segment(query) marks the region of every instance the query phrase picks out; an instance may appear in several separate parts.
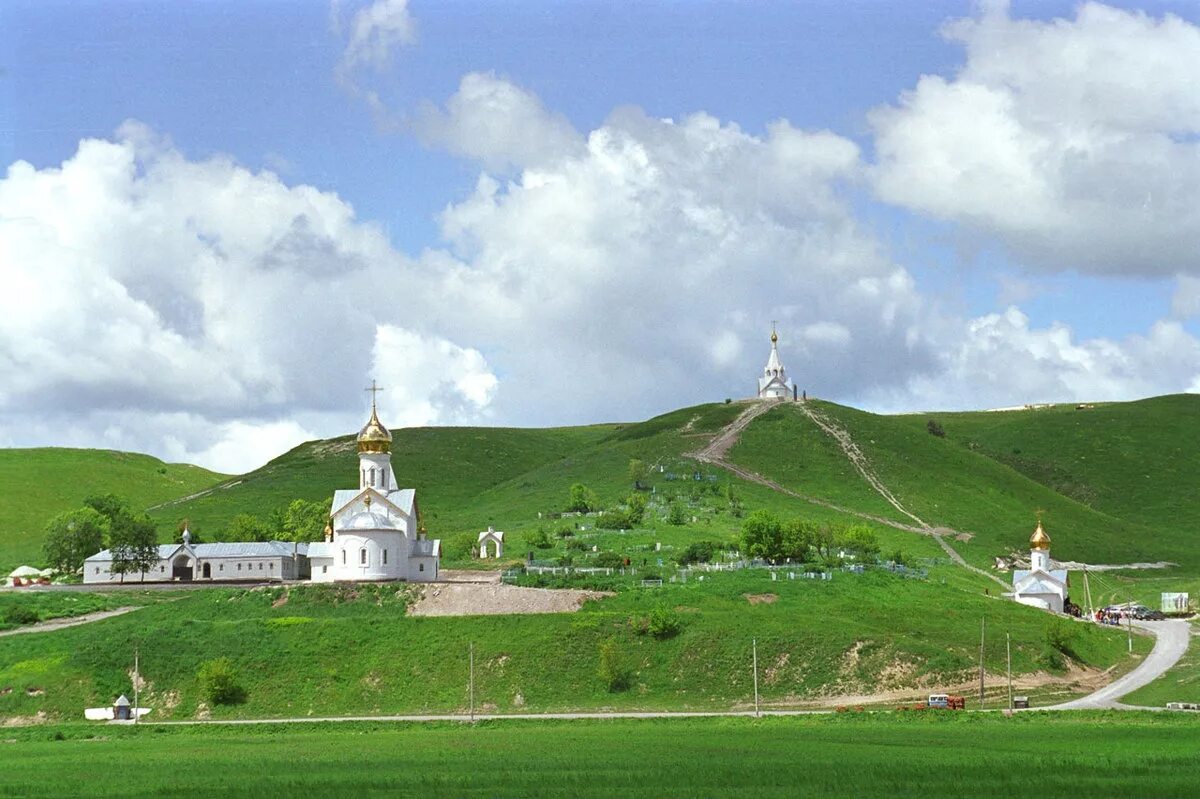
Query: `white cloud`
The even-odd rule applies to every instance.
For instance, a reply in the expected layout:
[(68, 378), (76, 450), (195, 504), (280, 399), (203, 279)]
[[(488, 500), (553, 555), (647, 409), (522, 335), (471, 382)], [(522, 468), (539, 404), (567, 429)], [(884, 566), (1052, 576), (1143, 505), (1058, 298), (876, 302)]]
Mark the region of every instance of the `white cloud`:
[(877, 194), (885, 201), (940, 218), (957, 221), (996, 237), (1033, 267), (1055, 270), (1074, 268), (1100, 273), (1165, 275), (1200, 271), (1200, 124), (1200, 94), (1195, 89), (1195, 76), (1200, 73), (1200, 29), (1170, 14), (1159, 18), (1085, 2), (1072, 20), (1033, 21), (1010, 18), (1005, 4), (989, 4), (978, 18), (948, 23), (942, 33), (966, 48), (966, 63), (954, 77), (926, 75), (894, 105), (877, 109), (870, 115), (877, 161), (872, 173)]
[(498, 380), (491, 372), (483, 355), (475, 349), (464, 348), (442, 338), (423, 335), (391, 325), (381, 325), (377, 328), (373, 351), (373, 373), (379, 377), (386, 388), (379, 400), (380, 411), (392, 426), (423, 426), (439, 424), (459, 424), (478, 420), (491, 401), (498, 387)]
[(580, 154), (584, 148), (584, 141), (563, 115), (549, 112), (535, 95), (493, 74), (469, 73), (462, 78), (458, 91), (446, 102), (444, 111), (430, 103), (423, 104), (413, 123), (413, 130), (426, 144), (445, 149), (454, 154), (481, 161), (487, 168), (501, 170), (513, 166), (520, 167), (533, 166), (566, 156)]
[[(387, 65), (394, 48), (414, 44), (416, 40), (416, 24), (407, 7), (407, 0), (374, 0), (376, 1), (356, 12), (349, 23), (349, 37), (342, 57), (338, 65), (338, 76), (345, 80), (356, 69), (364, 66), (380, 69)], [(340, 17), (335, 6), (334, 13), (335, 26), (340, 27)]]
[[(357, 221), (352, 209), (335, 195), (306, 186), (288, 187), (271, 173), (253, 173), (222, 157), (191, 162), (145, 128), (130, 123), (115, 141), (83, 140), (76, 154), (57, 168), (37, 169), (25, 162), (14, 163), (0, 182), (0, 399), (10, 443), (86, 443), (83, 437), (55, 431), (105, 430), (104, 440), (169, 457), (187, 457), (221, 470), (262, 461), (278, 453), (267, 447), (294, 445), (307, 436), (342, 434), (360, 424), (364, 397), (359, 391), (372, 366), (379, 326), (402, 324), (426, 336), (421, 318), (407, 318), (412, 263), (395, 252), (377, 228)], [(408, 372), (403, 359), (388, 363), (391, 379), (419, 381), (406, 389), (409, 401), (438, 410), (448, 399), (419, 393), (426, 373)], [(489, 397), (475, 392), (472, 404), (453, 403), (457, 419), (484, 408)], [(476, 378), (487, 367), (473, 362)]]
[(1172, 298), (1172, 313), (1174, 317), (1183, 319), (1200, 316), (1200, 276), (1180, 275), (1177, 280), (1176, 290)]

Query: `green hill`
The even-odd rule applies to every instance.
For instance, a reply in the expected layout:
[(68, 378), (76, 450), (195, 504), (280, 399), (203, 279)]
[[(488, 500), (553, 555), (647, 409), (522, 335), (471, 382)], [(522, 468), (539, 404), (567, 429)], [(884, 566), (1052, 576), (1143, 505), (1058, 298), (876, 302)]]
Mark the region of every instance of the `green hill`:
[(5, 572), (20, 563), (40, 563), (43, 528), (47, 521), (60, 512), (77, 508), (88, 495), (111, 492), (126, 497), (135, 508), (143, 508), (206, 488), (225, 476), (191, 465), (165, 463), (151, 456), (107, 450), (55, 448), (0, 449), (0, 568)]
[[(1134, 514), (1124, 518), (1112, 514), (1122, 502), (1105, 502), (1106, 512), (1064, 495), (976, 448), (961, 445), (949, 432), (944, 439), (928, 433), (926, 418), (883, 416), (813, 400), (810, 405), (849, 433), (882, 481), (905, 507), (929, 525), (954, 529), (971, 537), (953, 544), (969, 561), (989, 566), (992, 556), (1024, 549), (1038, 510), (1042, 511), (1053, 538), (1055, 558), (1097, 563), (1168, 560), (1195, 567), (1200, 561), (1189, 526), (1163, 517), (1152, 531), (1145, 517)], [(912, 523), (869, 487), (836, 444), (795, 405), (787, 404), (773, 409), (752, 423), (730, 455), (735, 461), (796, 491), (897, 520)], [(1151, 447), (1143, 448), (1143, 471), (1170, 475), (1182, 467), (1178, 461), (1151, 455)], [(1120, 481), (1113, 478), (1104, 491), (1119, 494)], [(946, 422), (950, 431), (958, 427), (957, 416)]]

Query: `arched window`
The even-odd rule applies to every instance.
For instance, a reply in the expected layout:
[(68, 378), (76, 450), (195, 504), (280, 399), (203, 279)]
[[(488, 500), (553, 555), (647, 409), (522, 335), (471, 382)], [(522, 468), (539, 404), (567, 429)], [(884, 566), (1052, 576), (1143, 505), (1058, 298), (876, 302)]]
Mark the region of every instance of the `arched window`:
[(360, 564), (365, 565), (368, 563), (367, 556), (367, 549), (363, 547), (360, 551)]
[(346, 565), (347, 559), (346, 551), (344, 548), (342, 551), (341, 549), (342, 561), (343, 565)]
[(381, 479), (380, 486), (386, 489), (388, 485), (388, 470), (385, 466), (381, 470)]
[(388, 552), (385, 548), (382, 552), (382, 562), (385, 566), (388, 562)]
[(375, 487), (376, 471), (373, 466), (370, 470), (370, 485)]

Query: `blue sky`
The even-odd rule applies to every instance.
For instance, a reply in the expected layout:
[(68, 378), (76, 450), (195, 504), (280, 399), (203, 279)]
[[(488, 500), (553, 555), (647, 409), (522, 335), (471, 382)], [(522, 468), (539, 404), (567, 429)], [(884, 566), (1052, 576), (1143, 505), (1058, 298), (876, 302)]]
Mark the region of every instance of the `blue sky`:
[[(1013, 59), (1055, 57), (1054, 25), (1083, 50), (1126, 26), (1133, 67), (1175, 44), (1184, 49), (1200, 15), (1195, 3), (1115, 4), (1087, 17), (1074, 2), (1015, 2), (1006, 8), (961, 2), (651, 3), (380, 3), (375, 5), (412, 25), (415, 41), (391, 43), (383, 63), (356, 65), (348, 82), (336, 76), (352, 47), (352, 29), (371, 3), (209, 2), (13, 2), (0, 7), (0, 101), (7, 110), (0, 148), (4, 164), (25, 160), (42, 177), (79, 155), (81, 139), (122, 142), (121, 125), (133, 119), (180, 160), (202, 166), (227, 157), (254, 176), (272, 170), (288, 190), (309, 187), (351, 206), (356, 229), (380, 231), (390, 247), (374, 257), (396, 281), (420, 282), (451, 268), (486, 275), (527, 261), (539, 268), (566, 247), (513, 251), (495, 224), (520, 225), (530, 174), (553, 170), (548, 160), (464, 138), (479, 133), (448, 111), (468, 75), (483, 75), (486, 92), (513, 92), (529, 101), (488, 131), (571, 131), (578, 141), (563, 151), (564, 181), (582, 175), (581, 142), (596, 131), (618, 131), (651, 149), (669, 134), (639, 122), (612, 124), (614, 110), (632, 105), (649, 120), (683, 120), (700, 111), (764, 143), (777, 119), (809, 134), (827, 130), (859, 153), (830, 178), (839, 207), (797, 221), (785, 212), (762, 233), (795, 223), (797, 232), (855, 227), (854, 252), (875, 251), (869, 267), (845, 276), (845, 285), (899, 268), (914, 286), (900, 316), (913, 320), (885, 337), (907, 353), (896, 373), (872, 379), (870, 368), (845, 378), (844, 357), (822, 361), (820, 342), (851, 340), (873, 352), (882, 346), (847, 320), (865, 312), (830, 285), (800, 281), (796, 302), (784, 302), (768, 258), (752, 279), (764, 285), (740, 307), (721, 307), (729, 346), (692, 346), (698, 332), (653, 355), (702, 373), (695, 397), (655, 395), (647, 385), (573, 412), (516, 398), (546, 392), (546, 358), (582, 363), (588, 354), (549, 350), (522, 360), (523, 336), (545, 338), (533, 323), (516, 324), (513, 309), (491, 326), (476, 322), (488, 309), (461, 306), (462, 320), (433, 303), (408, 307), (409, 296), (445, 297), (432, 285), (380, 299), (397, 311), (374, 318), (374, 339), (354, 344), (379, 356), (384, 327), (404, 329), (447, 358), (467, 358), (478, 395), (460, 408), (438, 381), (403, 400), (430, 409), (413, 422), (487, 421), (524, 424), (571, 422), (649, 413), (707, 398), (765, 356), (749, 332), (781, 316), (793, 338), (793, 371), (806, 370), (837, 399), (885, 409), (926, 406), (942, 395), (949, 406), (1011, 401), (1006, 393), (963, 390), (979, 354), (962, 354), (957, 378), (931, 364), (962, 336), (952, 329), (1018, 307), (1034, 339), (1059, 322), (1081, 352), (1047, 354), (1044, 341), (1022, 350), (1031, 363), (1082, 369), (1079, 381), (1030, 383), (1031, 401), (1188, 389), (1197, 377), (1187, 357), (1157, 383), (1139, 347), (1158, 323), (1175, 324), (1187, 347), (1199, 332), (1191, 307), (1193, 262), (1176, 250), (1141, 257), (1131, 230), (1129, 256), (1097, 234), (1075, 224), (1090, 197), (1039, 212), (1066, 221), (1061, 235), (1033, 214), (1017, 219), (1003, 198), (955, 207), (954, 192), (987, 192), (987, 182), (970, 183), (971, 164), (953, 165), (963, 183), (940, 187), (917, 177), (909, 198), (904, 176), (931, 174), (920, 158), (954, 149), (958, 139), (927, 149), (912, 137), (929, 126), (921, 110), (902, 113), (891, 126), (873, 120), (872, 109), (901, 108), (924, 74), (958, 87), (979, 86), (1015, 98), (1011, 114), (1033, 141), (1046, 141), (1048, 126), (1127, 130), (1118, 107), (1123, 76), (1135, 87), (1147, 79), (1132, 68), (1094, 79), (1089, 72), (1042, 75), (970, 60), (964, 42), (1013, 49)], [(196, 428), (173, 444), (158, 433), (143, 441), (112, 417), (80, 424), (67, 441), (45, 441), (45, 433), (8, 431), (7, 443), (84, 443), (95, 437), (186, 458), (232, 442), (229, 425), (294, 426), (252, 445), (266, 449), (303, 434), (329, 434), (353, 416), (330, 416), (283, 375), (246, 392), (281, 397), (250, 409), (213, 411), (170, 396), (142, 413), (190, 415)], [(1047, 121), (1047, 87), (1057, 81), (1114, 108), (1111, 114)], [(118, 262), (112, 278), (174, 330), (170, 311), (153, 304), (162, 275), (124, 276)], [(1146, 168), (1113, 163), (1107, 150), (1081, 178), (1090, 185), (1122, 180)], [(500, 185), (494, 222), (468, 213), (483, 174)], [(1139, 135), (1196, 136), (1192, 116), (1132, 126)], [(1166, 168), (1144, 193), (1187, 205)], [(57, 390), (102, 391), (76, 368), (50, 382)], [(969, 39), (949, 40), (938, 31), (950, 19), (977, 20)], [(1067, 148), (1061, 187), (1027, 197), (1065, 196), (1076, 176)], [(1135, 365), (1089, 380), (1100, 362), (1122, 355)], [(133, 187), (162, 164), (139, 149)], [(965, 150), (1008, 147), (1011, 137), (967, 141)], [(1190, 218), (1160, 222), (1181, 228), (1181, 249), (1195, 232)], [(629, 332), (611, 346), (626, 347), (636, 372), (636, 334)], [(677, 196), (695, 197), (708, 178), (695, 174)], [(535, 280), (532, 272), (504, 275), (500, 287)], [(14, 393), (0, 400), (17, 414), (26, 400)], [(1138, 119), (1161, 120), (1152, 96)], [(973, 118), (969, 107), (948, 105), (933, 110)], [(1137, 207), (1095, 208), (1117, 220)], [(661, 312), (663, 321), (688, 311), (683, 302)], [(280, 319), (276, 335), (288, 337), (296, 320)], [(685, 230), (664, 239), (686, 251)], [(584, 319), (586, 312), (564, 308), (560, 320)], [(588, 381), (601, 360), (569, 378)], [(366, 93), (375, 93), (384, 112), (371, 112)], [(607, 323), (580, 321), (581, 331), (607, 328)], [(629, 257), (616, 242), (605, 257)], [(824, 314), (837, 295), (849, 305)], [(919, 97), (942, 102), (924, 83)], [(334, 279), (328, 291), (352, 290)]]

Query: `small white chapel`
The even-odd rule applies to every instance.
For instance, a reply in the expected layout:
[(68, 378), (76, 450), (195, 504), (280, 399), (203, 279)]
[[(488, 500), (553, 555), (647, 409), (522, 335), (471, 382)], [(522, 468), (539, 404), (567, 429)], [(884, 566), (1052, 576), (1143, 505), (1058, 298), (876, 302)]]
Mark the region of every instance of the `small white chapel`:
[(414, 488), (401, 488), (396, 484), (390, 453), (392, 435), (379, 420), (374, 397), (379, 388), (372, 383), (372, 416), (356, 437), (359, 459), (359, 488), (335, 491), (323, 542), (311, 543), (308, 548), (312, 582), (383, 580), (433, 581), (438, 579), (441, 541), (428, 539), (422, 526)]
[(771, 351), (767, 362), (762, 374), (757, 381), (757, 398), (762, 399), (789, 399), (795, 397), (795, 386), (789, 379), (778, 353), (778, 335), (773, 325), (771, 337)]
[(1059, 613), (1063, 612), (1067, 597), (1068, 574), (1066, 570), (1052, 568), (1049, 554), (1050, 538), (1044, 529), (1040, 516), (1036, 528), (1030, 539), (1031, 553), (1031, 568), (1027, 570), (1014, 570), (1013, 575), (1013, 590), (1010, 595), (1019, 603), (1050, 610)]

